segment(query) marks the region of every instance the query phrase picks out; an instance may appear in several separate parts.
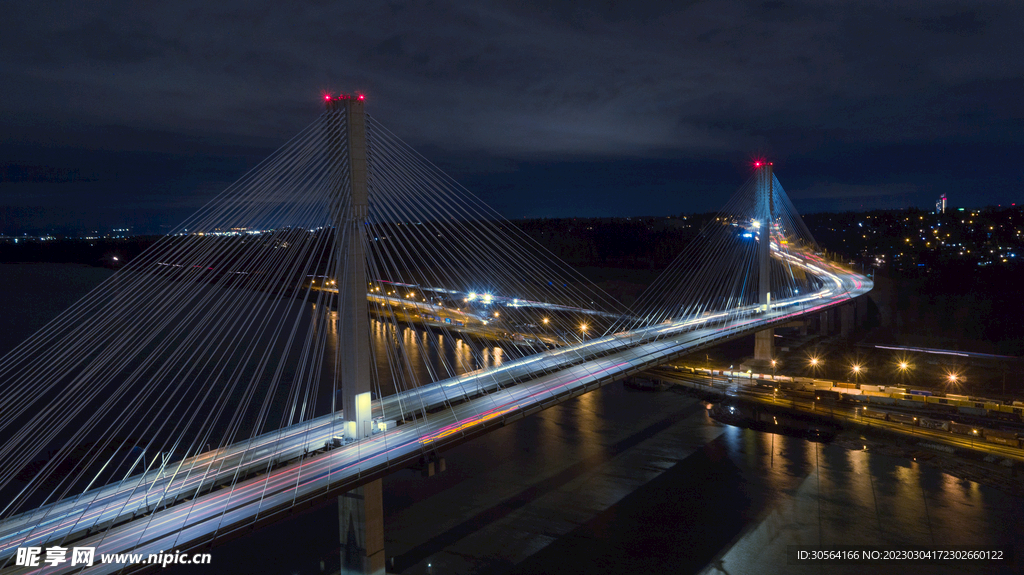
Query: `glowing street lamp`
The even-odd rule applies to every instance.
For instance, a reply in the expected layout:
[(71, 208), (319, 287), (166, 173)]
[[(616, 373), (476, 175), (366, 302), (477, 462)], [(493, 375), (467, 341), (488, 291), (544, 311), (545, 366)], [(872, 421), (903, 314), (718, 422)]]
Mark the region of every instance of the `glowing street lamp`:
[(776, 376), (777, 360), (773, 359), (771, 361), (772, 372), (773, 374), (773, 380), (774, 380)]
[(582, 332), (583, 340), (585, 341), (588, 325), (585, 323), (581, 323), (580, 328), (581, 334)]
[(900, 378), (901, 383), (905, 380), (913, 366), (905, 359), (900, 358), (896, 365)]

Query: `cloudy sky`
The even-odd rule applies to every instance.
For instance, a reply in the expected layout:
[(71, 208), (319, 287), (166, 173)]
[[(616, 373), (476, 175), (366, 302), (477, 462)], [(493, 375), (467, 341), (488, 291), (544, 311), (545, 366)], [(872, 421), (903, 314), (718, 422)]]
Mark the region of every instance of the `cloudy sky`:
[(175, 224), (318, 116), (323, 92), (365, 92), (370, 113), (508, 217), (669, 214), (716, 209), (749, 176), (751, 158), (769, 157), (800, 211), (929, 205), (944, 191), (955, 206), (1024, 202), (1024, 2), (860, 0), (653, 2), (293, 2), (178, 0), (159, 2), (5, 1), (0, 34), (0, 234), (29, 229), (133, 226), (141, 232)]

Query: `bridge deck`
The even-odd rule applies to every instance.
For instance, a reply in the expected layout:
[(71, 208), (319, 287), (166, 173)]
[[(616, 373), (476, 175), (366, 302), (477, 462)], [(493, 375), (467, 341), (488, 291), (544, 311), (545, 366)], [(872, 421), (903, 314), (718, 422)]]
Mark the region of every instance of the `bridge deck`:
[[(690, 320), (657, 325), (538, 354), (495, 368), (441, 381), (374, 402), (374, 417), (413, 420), (358, 442), (327, 450), (322, 449), (341, 429), (341, 413), (322, 417), (176, 462), (173, 468), (110, 485), (15, 516), (0, 524), (0, 557), (9, 557), (16, 548), (63, 540), (63, 545), (96, 547), (97, 553), (136, 552), (145, 554), (195, 546), (257, 520), (265, 520), (295, 505), (349, 489), (418, 460), (423, 453), (479, 434), (610, 382), (706, 347), (842, 304), (871, 290), (871, 282), (862, 276), (833, 270), (830, 289), (792, 301), (779, 300), (766, 313), (747, 308)], [(120, 565), (96, 566), (92, 571), (100, 573), (119, 571)], [(11, 568), (3, 572), (43, 572), (36, 568)], [(73, 571), (67, 563), (46, 573)], [(412, 416), (441, 408), (426, 419)], [(231, 488), (214, 489), (227, 482)]]

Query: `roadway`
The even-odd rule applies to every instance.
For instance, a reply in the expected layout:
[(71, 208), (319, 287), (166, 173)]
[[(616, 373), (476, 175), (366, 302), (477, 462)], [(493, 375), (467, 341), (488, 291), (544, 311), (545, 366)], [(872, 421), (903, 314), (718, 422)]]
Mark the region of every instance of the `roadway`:
[[(39, 546), (60, 542), (64, 546), (95, 547), (97, 553), (156, 553), (176, 548), (187, 549), (303, 503), (349, 489), (418, 460), (424, 453), (474, 436), (600, 386), (704, 348), (843, 303), (870, 290), (871, 280), (846, 271), (782, 254), (824, 281), (822, 291), (789, 300), (778, 300), (766, 309), (753, 306), (666, 323), (594, 339), (411, 390), (374, 402), (374, 418), (406, 422), (359, 441), (325, 450), (341, 429), (342, 414), (328, 415), (178, 461), (165, 467), (9, 518), (0, 525), (0, 558), (13, 556), (16, 547)], [(80, 569), (65, 563), (57, 567), (7, 568), (4, 573), (63, 573)], [(123, 565), (98, 565), (89, 572), (103, 573), (119, 571)]]

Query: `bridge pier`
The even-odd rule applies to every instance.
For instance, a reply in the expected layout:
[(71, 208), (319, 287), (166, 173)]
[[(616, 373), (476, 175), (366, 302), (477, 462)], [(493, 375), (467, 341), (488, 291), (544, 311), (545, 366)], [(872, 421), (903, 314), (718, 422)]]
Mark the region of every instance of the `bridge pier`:
[(828, 335), (834, 332), (835, 328), (834, 322), (835, 314), (831, 308), (822, 312), (820, 318), (820, 333), (823, 335)]
[(847, 338), (852, 334), (855, 324), (855, 319), (856, 313), (855, 304), (849, 304), (841, 306), (840, 310), (840, 335), (845, 338)]
[(752, 364), (758, 366), (770, 365), (775, 356), (774, 335), (774, 328), (770, 328), (756, 332), (755, 341), (754, 358)]
[(378, 479), (361, 487), (352, 490), (338, 497), (339, 533), (341, 549), (340, 575), (383, 575), (385, 571), (382, 496), (382, 481)]

